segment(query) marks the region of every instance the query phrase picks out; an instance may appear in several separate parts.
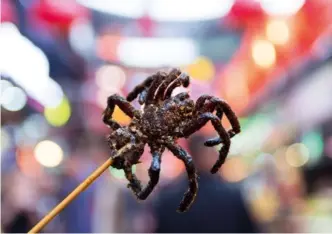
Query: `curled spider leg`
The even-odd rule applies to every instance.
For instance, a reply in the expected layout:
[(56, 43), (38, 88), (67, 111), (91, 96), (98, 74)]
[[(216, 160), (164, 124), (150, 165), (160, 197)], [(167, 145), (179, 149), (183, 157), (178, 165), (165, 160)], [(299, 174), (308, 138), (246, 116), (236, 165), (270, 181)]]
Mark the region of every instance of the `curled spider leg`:
[(157, 76), (154, 75), (150, 76), (144, 81), (140, 84), (135, 87), (127, 96), (127, 101), (131, 102), (132, 101), (141, 93), (145, 90), (146, 91), (152, 83), (153, 81), (156, 77)]
[(135, 109), (131, 104), (122, 97), (116, 94), (110, 96), (107, 101), (107, 107), (103, 113), (103, 122), (107, 125), (112, 129), (115, 130), (121, 127), (122, 126), (115, 121), (111, 119), (116, 105), (127, 115), (132, 118), (137, 117), (135, 118), (139, 118), (142, 116), (141, 115), (140, 111)]
[(153, 81), (148, 90), (148, 91), (145, 102), (146, 105), (155, 103), (154, 102), (154, 100), (155, 94), (158, 88), (161, 84), (167, 77), (167, 74), (162, 72), (159, 72), (155, 74), (156, 78)]
[(181, 73), (182, 72), (178, 69), (175, 68), (171, 70), (168, 75), (165, 79), (161, 84), (158, 89), (155, 95), (155, 98), (156, 102), (163, 100), (165, 92), (169, 85), (175, 80), (176, 80)]
[(148, 183), (144, 189), (140, 192), (138, 193), (137, 198), (141, 200), (145, 200), (151, 193), (157, 184), (159, 180), (161, 167), (161, 157), (164, 150), (164, 147), (159, 148), (155, 149), (153, 146), (152, 151), (152, 155), (153, 159), (152, 160), (151, 165), (148, 172), (149, 174), (150, 179)]
[(187, 137), (201, 128), (209, 121), (211, 121), (214, 127), (218, 134), (220, 139), (223, 139), (223, 144), (220, 150), (219, 151), (219, 157), (217, 161), (214, 165), (211, 170), (211, 173), (216, 173), (225, 161), (229, 151), (231, 143), (230, 138), (226, 130), (222, 126), (219, 118), (211, 113), (207, 112), (209, 113), (204, 113), (199, 115), (198, 119), (195, 120), (184, 129), (183, 133), (185, 137)]
[[(215, 110), (217, 111), (216, 114), (220, 119), (221, 120), (224, 112), (231, 124), (232, 128), (228, 130), (228, 134), (231, 139), (233, 137), (241, 131), (240, 126), (238, 119), (235, 114), (230, 107), (225, 101), (215, 97), (208, 95), (203, 95), (197, 100), (195, 109), (195, 113), (201, 113), (206, 111), (211, 113)], [(222, 143), (222, 139), (221, 139), (217, 137), (207, 140), (204, 144), (207, 146), (211, 147), (219, 144)]]
[(170, 98), (174, 89), (182, 85), (184, 88), (188, 87), (190, 83), (190, 79), (187, 73), (181, 73), (177, 79), (169, 85), (166, 91), (164, 96), (164, 100)]
[(132, 165), (128, 164), (130, 163), (125, 163), (123, 169), (125, 173), (125, 176), (129, 182), (130, 183), (126, 186), (131, 189), (134, 194), (135, 195), (139, 194), (142, 190), (142, 186), (141, 183), (136, 176), (132, 171)]
[(131, 189), (133, 193), (137, 196), (137, 195), (142, 189), (141, 183), (136, 176), (132, 171), (133, 162), (128, 162), (123, 156), (127, 154), (132, 154), (134, 158), (138, 160), (134, 160), (134, 164), (136, 164), (140, 163), (139, 160), (140, 156), (143, 154), (144, 150), (144, 145), (143, 143), (139, 143), (137, 144), (133, 138), (132, 140), (121, 148), (117, 150), (116, 149), (115, 155), (111, 156), (113, 160), (112, 167), (118, 169), (123, 169), (125, 174), (126, 179), (129, 181), (129, 184), (126, 186)]
[(189, 181), (189, 188), (184, 195), (184, 196), (177, 210), (177, 211), (182, 213), (183, 212), (187, 211), (191, 206), (197, 194), (198, 186), (197, 177), (197, 173), (191, 156), (183, 149), (178, 145), (170, 143), (167, 143), (166, 146), (173, 154), (185, 164), (186, 169)]

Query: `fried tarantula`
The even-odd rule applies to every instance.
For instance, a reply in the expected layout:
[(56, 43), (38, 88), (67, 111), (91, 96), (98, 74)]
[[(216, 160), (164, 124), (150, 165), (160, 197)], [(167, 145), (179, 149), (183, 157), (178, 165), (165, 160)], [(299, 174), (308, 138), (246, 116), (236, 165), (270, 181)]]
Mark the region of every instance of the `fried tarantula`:
[[(171, 151), (174, 155), (184, 163), (189, 179), (189, 189), (185, 194), (177, 211), (184, 212), (188, 210), (196, 197), (198, 187), (196, 170), (191, 157), (187, 152), (176, 143), (177, 139), (182, 138), (187, 138), (192, 134), (200, 129), (210, 120), (219, 136), (208, 140), (203, 144), (210, 147), (222, 143), (219, 153), (219, 158), (212, 168), (210, 173), (216, 173), (225, 161), (231, 144), (230, 138), (240, 132), (240, 125), (236, 116), (227, 103), (221, 99), (208, 95), (204, 95), (198, 98), (196, 102), (190, 99), (189, 94), (185, 92), (180, 93), (172, 97), (172, 91), (178, 86), (188, 87), (190, 82), (189, 76), (178, 69), (172, 69), (169, 73), (159, 72), (149, 77), (142, 83), (134, 88), (134, 90), (128, 94), (127, 99), (115, 94), (109, 97), (107, 103), (107, 107), (103, 114), (103, 122), (110, 127), (113, 131), (108, 137), (108, 143), (113, 153), (113, 162), (112, 167), (119, 169), (123, 169), (126, 177), (129, 182), (128, 186), (139, 200), (145, 200), (151, 193), (159, 180), (161, 166), (162, 154), (166, 148)], [(152, 162), (148, 172), (150, 180), (144, 189), (140, 182), (132, 171), (132, 166), (141, 162), (139, 160), (143, 153), (145, 144), (148, 144), (151, 150), (152, 157)], [(112, 119), (112, 115), (116, 105), (127, 115), (132, 119), (131, 123), (127, 126), (123, 127)], [(231, 123), (232, 128), (228, 131), (223, 128), (221, 120), (224, 113)], [(139, 96), (139, 103), (145, 107), (143, 111), (137, 110), (129, 103)], [(212, 114), (216, 110), (216, 115)]]

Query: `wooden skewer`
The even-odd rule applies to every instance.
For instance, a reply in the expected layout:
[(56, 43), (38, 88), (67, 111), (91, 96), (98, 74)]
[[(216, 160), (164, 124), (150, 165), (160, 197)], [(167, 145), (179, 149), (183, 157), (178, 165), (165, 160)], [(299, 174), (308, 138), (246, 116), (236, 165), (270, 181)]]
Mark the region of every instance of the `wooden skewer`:
[(60, 203), (51, 211), (41, 220), (27, 233), (38, 233), (43, 228), (56, 216), (73, 200), (91, 184), (106, 170), (110, 167), (112, 163), (112, 159), (109, 159), (98, 168), (86, 179), (74, 190)]

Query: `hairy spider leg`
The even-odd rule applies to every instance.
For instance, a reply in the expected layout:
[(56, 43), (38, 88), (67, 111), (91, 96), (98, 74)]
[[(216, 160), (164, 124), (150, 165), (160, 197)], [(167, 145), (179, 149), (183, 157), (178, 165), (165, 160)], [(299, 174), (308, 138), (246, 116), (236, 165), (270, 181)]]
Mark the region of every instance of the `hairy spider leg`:
[(158, 89), (155, 95), (155, 102), (157, 102), (161, 100), (163, 100), (165, 92), (169, 85), (175, 80), (176, 80), (181, 73), (182, 72), (178, 69), (175, 68), (171, 70), (166, 78), (161, 84)]
[(137, 198), (141, 200), (145, 200), (151, 193), (159, 181), (161, 166), (161, 158), (162, 154), (165, 149), (165, 147), (161, 147), (157, 148), (158, 147), (152, 147), (151, 150), (152, 148), (151, 154), (152, 152), (152, 160), (151, 165), (148, 172), (150, 180), (149, 181), (145, 188), (140, 192), (137, 194)]
[(115, 95), (110, 96), (107, 101), (107, 107), (103, 113), (103, 122), (107, 125), (112, 129), (115, 130), (121, 127), (122, 126), (115, 121), (111, 119), (116, 105), (127, 115), (132, 118), (137, 117), (135, 118), (140, 118), (141, 116), (140, 111), (135, 109), (131, 104), (122, 97), (117, 94), (113, 94)]
[(124, 155), (131, 152), (135, 152), (141, 155), (142, 155), (143, 151), (137, 150), (139, 148), (144, 148), (143, 144), (136, 145), (131, 142), (132, 143), (128, 143), (124, 146), (118, 150), (116, 152), (112, 157), (113, 160), (112, 167), (118, 169), (123, 169), (125, 174), (125, 176), (129, 182), (128, 186), (126, 186), (132, 190), (134, 194), (136, 194), (140, 192), (142, 188), (141, 183), (136, 176), (132, 171), (132, 165), (128, 162), (126, 161), (124, 157), (121, 157)]
[(130, 183), (126, 186), (133, 191), (132, 192), (136, 195), (141, 192), (142, 188), (141, 182), (139, 180), (133, 172), (132, 169), (132, 165), (130, 165), (127, 163), (126, 162), (123, 168), (125, 175), (126, 178), (129, 182)]
[(142, 82), (142, 83), (138, 85), (128, 94), (126, 99), (130, 102), (134, 100), (140, 94), (144, 91), (146, 91), (149, 87), (153, 81), (156, 77), (157, 76), (153, 75), (148, 77)]
[(212, 174), (216, 173), (225, 161), (229, 151), (231, 143), (230, 138), (227, 132), (222, 126), (219, 118), (208, 111), (207, 113), (200, 114), (197, 119), (192, 121), (184, 130), (183, 133), (185, 137), (187, 137), (197, 131), (201, 128), (209, 121), (211, 121), (221, 140), (222, 138), (223, 140), (223, 144), (220, 150), (219, 151), (219, 158), (212, 168), (211, 171)]
[(184, 88), (188, 87), (190, 83), (190, 79), (188, 75), (185, 73), (181, 73), (179, 77), (172, 83), (169, 85), (164, 95), (164, 100), (165, 100), (171, 97), (173, 90), (178, 87), (182, 85)]
[[(221, 120), (223, 113), (224, 113), (229, 120), (232, 128), (228, 131), (230, 138), (234, 137), (236, 134), (240, 133), (241, 129), (240, 124), (237, 117), (228, 104), (228, 103), (223, 100), (219, 98), (207, 95), (203, 95), (197, 100), (196, 104), (195, 113), (205, 111), (209, 108), (208, 112), (213, 112), (216, 108), (217, 112), (216, 114)], [(219, 144), (223, 141), (220, 137), (216, 137), (208, 140), (204, 143), (206, 147), (207, 146), (211, 147)], [(204, 102), (207, 100), (209, 102)]]
[(187, 152), (178, 145), (176, 144), (167, 143), (166, 146), (178, 159), (182, 160), (185, 165), (189, 181), (189, 188), (184, 195), (184, 196), (177, 210), (177, 211), (181, 213), (186, 211), (190, 208), (194, 201), (197, 194), (198, 187), (197, 174), (192, 158)]
[(147, 105), (154, 103), (154, 98), (156, 91), (160, 85), (164, 80), (167, 76), (167, 74), (162, 72), (158, 72), (155, 74), (156, 78), (153, 81), (148, 90), (145, 102), (146, 106)]

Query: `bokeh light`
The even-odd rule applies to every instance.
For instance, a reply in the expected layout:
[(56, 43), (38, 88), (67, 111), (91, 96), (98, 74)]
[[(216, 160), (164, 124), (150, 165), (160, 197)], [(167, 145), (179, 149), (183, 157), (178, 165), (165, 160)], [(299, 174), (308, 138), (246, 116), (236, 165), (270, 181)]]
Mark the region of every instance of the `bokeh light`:
[(46, 167), (51, 167), (49, 168), (57, 167), (62, 162), (63, 158), (63, 151), (61, 147), (56, 143), (52, 141), (46, 140), (45, 141), (39, 142), (36, 146), (34, 150), (34, 155), (37, 161), (42, 165)]
[(305, 3), (305, 0), (290, 0), (292, 1), (286, 0), (260, 0), (260, 3), (263, 10), (269, 15), (288, 16), (296, 14), (302, 7)]
[(26, 137), (34, 139), (38, 139), (46, 136), (48, 131), (49, 126), (47, 122), (44, 117), (40, 114), (34, 114), (30, 116), (23, 122), (22, 127), (22, 132), (24, 135)]
[(131, 120), (130, 117), (125, 114), (121, 109), (116, 106), (114, 110), (113, 117), (113, 119), (121, 124), (125, 125), (129, 124), (130, 120)]
[(114, 65), (104, 65), (99, 68), (96, 73), (96, 83), (99, 88), (104, 90), (106, 91), (110, 91), (120, 89), (122, 88), (126, 81), (126, 75), (123, 69), (118, 66)]
[(10, 148), (11, 144), (11, 141), (10, 136), (7, 130), (3, 128), (2, 127), (0, 132), (1, 134), (1, 153), (5, 152), (6, 150)]
[(322, 155), (322, 154), (324, 147), (324, 141), (322, 135), (317, 131), (318, 132), (314, 131), (303, 136), (302, 141), (302, 142), (308, 149), (310, 154), (310, 158), (309, 163), (313, 163), (317, 162)]
[(288, 42), (290, 36), (289, 27), (286, 21), (284, 20), (272, 20), (267, 24), (266, 29), (266, 35), (268, 39), (269, 40), (273, 43), (277, 45), (282, 45)]
[(252, 46), (252, 57), (257, 65), (263, 68), (268, 68), (274, 65), (276, 61), (276, 51), (272, 43), (268, 41), (264, 40), (255, 40)]
[(186, 70), (190, 76), (194, 79), (200, 80), (203, 81), (208, 81), (214, 78), (215, 74), (215, 68), (213, 63), (210, 59), (206, 57), (200, 56), (194, 62), (188, 66), (187, 66)]
[(87, 56), (89, 52), (93, 51), (94, 47), (95, 40), (95, 36), (93, 27), (89, 21), (82, 20), (78, 20), (74, 21), (71, 25), (69, 32), (69, 42), (72, 48), (77, 52), (83, 55), (87, 54)]
[(293, 167), (300, 167), (307, 163), (309, 159), (309, 154), (310, 154), (308, 149), (304, 144), (300, 143), (296, 143), (288, 147), (285, 155), (285, 159), (288, 164)]
[(1, 96), (3, 92), (8, 88), (13, 86), (11, 82), (6, 80), (1, 79), (0, 82), (0, 86)]
[(1, 96), (1, 103), (4, 108), (10, 111), (18, 111), (20, 110), (26, 105), (27, 101), (27, 96), (23, 90), (21, 88), (17, 87), (7, 87), (9, 88), (5, 89)]
[(224, 179), (230, 182), (238, 182), (244, 179), (248, 176), (249, 172), (248, 164), (244, 163), (243, 159), (238, 156), (235, 157), (229, 158), (222, 167), (221, 170), (221, 174)]
[(46, 107), (44, 110), (44, 115), (48, 123), (53, 126), (58, 127), (62, 126), (66, 124), (70, 118), (71, 114), (71, 109), (70, 104), (67, 98), (65, 97), (64, 97), (61, 102), (58, 106), (54, 108), (50, 108)]
[[(110, 174), (116, 178), (119, 179), (125, 179), (125, 174), (123, 170), (122, 169), (118, 169), (111, 167), (109, 169)], [(132, 168), (133, 173), (137, 172), (136, 171), (136, 165), (133, 165)]]

